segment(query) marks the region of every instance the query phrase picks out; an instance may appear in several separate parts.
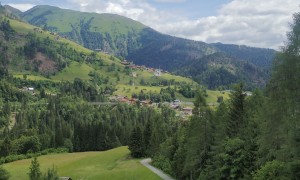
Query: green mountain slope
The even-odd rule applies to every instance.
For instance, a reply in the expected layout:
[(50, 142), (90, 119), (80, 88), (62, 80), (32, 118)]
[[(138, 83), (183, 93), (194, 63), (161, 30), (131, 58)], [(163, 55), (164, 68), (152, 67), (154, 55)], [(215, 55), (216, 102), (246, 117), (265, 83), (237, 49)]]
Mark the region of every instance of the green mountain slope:
[[(100, 49), (103, 51), (123, 56), (127, 54), (128, 49), (137, 48), (131, 46), (137, 46), (134, 41), (145, 26), (140, 23), (121, 16), (110, 14), (106, 14), (86, 13), (62, 9), (50, 6), (37, 6), (22, 14), (22, 17), (30, 23), (34, 25), (42, 27), (50, 31), (59, 33), (61, 36), (65, 36), (89, 49)], [(129, 41), (133, 41), (131, 44), (127, 43), (127, 37), (131, 37)]]
[[(180, 66), (180, 62), (191, 59), (198, 58), (211, 53), (216, 52), (216, 49), (202, 42), (198, 42), (177, 38), (162, 34), (150, 28), (145, 26), (138, 22), (121, 16), (110, 14), (101, 14), (81, 12), (67, 10), (49, 6), (37, 6), (22, 14), (22, 17), (30, 23), (42, 27), (59, 34), (65, 36), (89, 49), (100, 49), (106, 52), (115, 54), (119, 56), (125, 57), (136, 63), (154, 67), (160, 66), (168, 71)], [(163, 54), (166, 56), (161, 56)]]
[(210, 55), (185, 64), (177, 70), (177, 73), (184, 76), (191, 76), (196, 81), (202, 84), (206, 84), (210, 88), (216, 88), (224, 85), (225, 84), (232, 84), (238, 82), (253, 82), (251, 83), (246, 83), (247, 88), (263, 87), (265, 84), (268, 77), (268, 72), (260, 68), (249, 62), (245, 61), (241, 61), (228, 55), (224, 53), (217, 53)]
[[(252, 63), (249, 71), (254, 71), (254, 74), (261, 74), (260, 71), (268, 71), (275, 54), (273, 50), (258, 48), (254, 48), (243, 46), (216, 44), (207, 44), (203, 42), (189, 40), (162, 34), (136, 21), (118, 15), (89, 13), (62, 9), (50, 6), (37, 6), (22, 14), (22, 17), (30, 23), (56, 33), (80, 44), (89, 49), (95, 50), (95, 49), (127, 59), (137, 64), (158, 68), (174, 72), (180, 72), (184, 65), (185, 72), (180, 74), (190, 75), (199, 82), (204, 82), (207, 86), (212, 87), (211, 84), (215, 84), (228, 86), (232, 83), (236, 83), (242, 79), (252, 87), (263, 84), (267, 81), (267, 76), (259, 76), (250, 77), (251, 74), (244, 73), (245, 69), (237, 65), (239, 61), (243, 61), (243, 64), (247, 64)], [(233, 78), (228, 81), (218, 79), (217, 76), (223, 76), (221, 71), (214, 71), (216, 78), (210, 78), (206, 76), (200, 76), (194, 77), (194, 67), (189, 68), (189, 64), (193, 64), (203, 58), (211, 60), (208, 56), (212, 55), (221, 61), (223, 57), (219, 52), (221, 52), (233, 58), (228, 62), (224, 59), (230, 65), (221, 68), (225, 69), (229, 66), (232, 66), (238, 70), (236, 76), (241, 78)], [(207, 69), (199, 68), (197, 74), (204, 74), (212, 69)], [(211, 81), (218, 81), (218, 83), (211, 83)], [(225, 70), (230, 72), (230, 69)], [(203, 78), (200, 81), (199, 77)]]
[(2, 6), (6, 9), (6, 11), (10, 13), (19, 17), (22, 13), (23, 12), (13, 7), (8, 5), (7, 5)]
[[(163, 72), (156, 77), (154, 69), (133, 65), (126, 65), (119, 59), (111, 55), (96, 52), (85, 48), (67, 39), (23, 22), (19, 20), (10, 19), (9, 17), (2, 16), (0, 20), (0, 64), (1, 68), (0, 75), (3, 76), (13, 75), (14, 77), (26, 80), (41, 81), (47, 81), (55, 83), (66, 81), (73, 81), (79, 78), (90, 84), (101, 92), (106, 92), (110, 94), (131, 96), (133, 93), (137, 94), (143, 91), (151, 94), (160, 94), (161, 90), (171, 86), (177, 85), (179, 91), (181, 85), (189, 85), (195, 88), (199, 85), (191, 79), (173, 75), (169, 73)], [(151, 90), (150, 86), (155, 87), (155, 92)], [(193, 101), (191, 98), (187, 101)]]
[(214, 43), (210, 45), (212, 45), (217, 48), (221, 50), (223, 52), (237, 59), (238, 60), (243, 60), (248, 61), (252, 63), (257, 66), (269, 69), (271, 67), (273, 59), (275, 58), (276, 51), (272, 49), (259, 48), (251, 47), (243, 45), (226, 44), (218, 43)]
[(209, 55), (218, 51), (217, 49), (210, 46), (203, 42), (198, 42), (166, 35), (158, 33), (150, 28), (142, 30), (140, 41), (142, 47), (128, 54), (127, 58), (139, 64), (143, 64), (154, 67), (159, 68), (165, 69), (170, 71), (174, 71), (188, 61), (190, 61)]

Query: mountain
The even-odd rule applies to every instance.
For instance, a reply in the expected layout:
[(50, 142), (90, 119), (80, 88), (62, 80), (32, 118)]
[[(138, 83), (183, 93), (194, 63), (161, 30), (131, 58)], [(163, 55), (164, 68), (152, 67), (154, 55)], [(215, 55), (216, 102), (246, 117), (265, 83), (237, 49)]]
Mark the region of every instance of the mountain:
[(178, 75), (179, 74), (183, 76), (191, 76), (195, 81), (208, 86), (208, 88), (213, 89), (225, 85), (224, 89), (225, 88), (229, 88), (228, 85), (241, 81), (246, 82), (253, 82), (251, 83), (247, 83), (246, 86), (247, 89), (252, 89), (258, 87), (263, 87), (266, 83), (266, 79), (268, 79), (268, 72), (262, 69), (257, 67), (257, 66), (250, 62), (238, 60), (238, 59), (226, 54), (222, 52), (218, 52), (193, 61), (192, 62), (188, 62), (181, 67), (176, 71)]
[[(251, 71), (254, 70), (254, 74), (259, 74), (263, 71), (268, 71), (275, 54), (274, 50), (216, 43), (217, 44), (208, 44), (203, 42), (184, 39), (163, 34), (156, 31), (151, 28), (131, 19), (117, 15), (111, 14), (100, 14), (61, 9), (57, 7), (47, 6), (37, 6), (21, 14), (22, 18), (32, 24), (51, 31), (78, 43), (91, 50), (97, 50), (124, 58), (137, 64), (158, 68), (182, 74), (191, 75), (193, 79), (199, 82), (204, 82), (210, 87), (215, 87), (206, 83), (214, 80), (218, 81), (221, 79), (214, 79), (207, 76), (199, 76), (195, 77), (194, 68), (190, 66), (195, 63), (204, 64), (208, 61), (199, 62), (206, 59), (211, 61), (214, 56), (218, 61), (222, 60), (224, 54), (232, 60), (226, 61), (228, 65), (219, 64), (230, 73), (231, 70), (227, 67), (233, 67), (237, 70), (234, 78), (229, 81), (222, 81), (222, 77), (220, 83), (213, 83), (227, 86), (233, 83), (246, 80), (246, 83), (253, 87), (262, 84), (267, 81), (267, 76), (257, 77), (259, 79), (254, 79), (251, 77), (244, 77), (252, 74), (243, 73), (244, 69), (238, 65), (240, 61), (251, 66)], [(199, 68), (197, 74), (204, 74), (212, 69), (207, 69)], [(220, 71), (212, 71), (217, 78), (219, 75)], [(184, 73), (179, 72), (184, 68)]]
[(210, 46), (203, 42), (199, 42), (171, 36), (159, 33), (149, 28), (142, 31), (140, 41), (142, 47), (128, 54), (127, 58), (139, 64), (144, 64), (146, 65), (171, 71), (173, 71), (182, 66), (186, 62), (195, 60), (199, 58), (203, 57), (219, 51), (215, 48)]
[(105, 14), (87, 13), (70, 10), (66, 10), (51, 6), (37, 6), (22, 14), (22, 17), (31, 24), (42, 27), (50, 31), (58, 33), (62, 36), (66, 36), (70, 39), (85, 47), (93, 50), (96, 49), (122, 56), (127, 55), (127, 52), (138, 47), (136, 39), (138, 35), (146, 26), (145, 26), (138, 22), (118, 15), (110, 14)]
[(30, 23), (37, 26), (44, 27), (51, 31), (56, 32), (62, 36), (66, 36), (70, 39), (90, 49), (100, 49), (105, 52), (111, 53), (120, 56), (124, 57), (137, 64), (145, 65), (170, 70), (180, 66), (181, 63), (187, 60), (201, 57), (217, 51), (216, 48), (210, 46), (205, 43), (187, 40), (162, 34), (136, 21), (118, 15), (110, 14), (101, 14), (81, 12), (62, 9), (50, 6), (37, 6), (22, 14), (22, 17)]
[(7, 12), (14, 15), (19, 17), (22, 13), (23, 12), (13, 7), (8, 5), (4, 5), (3, 7), (5, 8)]
[[(10, 18), (1, 5), (0, 10), (3, 10), (0, 16), (0, 77), (15, 77), (24, 80), (39, 81), (43, 81), (39, 87), (45, 86), (54, 83), (78, 81), (78, 78), (91, 85), (99, 92), (126, 96), (130, 97), (134, 94), (138, 94), (142, 91), (145, 96), (150, 94), (158, 99), (163, 93), (160, 92), (162, 88), (166, 88), (170, 85), (185, 86), (190, 86), (190, 88), (194, 88), (199, 85), (191, 79), (173, 75), (169, 73), (163, 72), (156, 76), (154, 69), (138, 66), (121, 60), (114, 56), (99, 52), (92, 51), (81, 46), (72, 41), (53, 33), (42, 29), (19, 20)], [(177, 96), (181, 97), (180, 92), (176, 92)], [(50, 92), (54, 89), (48, 87)], [(175, 98), (175, 92), (173, 92), (173, 98)]]
[(22, 13), (21, 11), (12, 7), (7, 5), (3, 6), (2, 6), (0, 2), (0, 16), (5, 17), (7, 17), (13, 19), (20, 19), (19, 15)]
[(261, 48), (251, 47), (243, 45), (226, 44), (218, 43), (212, 43), (211, 45), (217, 48), (223, 52), (237, 59), (244, 60), (252, 63), (257, 66), (269, 69), (272, 65), (272, 61), (275, 57), (276, 51), (272, 49)]

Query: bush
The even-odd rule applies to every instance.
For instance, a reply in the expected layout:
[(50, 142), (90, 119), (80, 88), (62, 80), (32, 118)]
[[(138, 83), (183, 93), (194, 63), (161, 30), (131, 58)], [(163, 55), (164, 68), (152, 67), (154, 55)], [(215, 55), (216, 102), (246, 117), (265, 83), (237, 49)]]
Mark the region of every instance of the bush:
[(160, 169), (166, 173), (172, 175), (172, 166), (170, 160), (164, 156), (160, 155), (156, 156), (153, 159), (152, 165)]
[(44, 174), (44, 178), (42, 179), (47, 180), (59, 180), (59, 177), (57, 173), (57, 170), (53, 165), (52, 169), (48, 169), (47, 173)]
[(2, 167), (0, 167), (0, 180), (8, 180), (10, 176), (10, 174)]
[(256, 180), (282, 180), (289, 179), (288, 176), (288, 170), (286, 164), (282, 162), (274, 160), (275, 161), (268, 162), (263, 166), (254, 174), (253, 179)]
[(0, 160), (0, 165), (6, 163), (14, 162), (15, 161), (25, 159), (29, 159), (33, 157), (41, 156), (42, 155), (46, 155), (50, 153), (67, 153), (69, 150), (66, 148), (59, 148), (55, 149), (53, 148), (49, 148), (51, 149), (46, 149), (41, 152), (33, 153), (22, 154), (16, 155), (11, 155), (4, 157), (3, 156)]
[(293, 162), (289, 163), (289, 167), (291, 175), (292, 178), (293, 176), (292, 180), (294, 178), (294, 179), (298, 179), (294, 177), (297, 177), (299, 178), (300, 176), (300, 161), (298, 160), (294, 160)]

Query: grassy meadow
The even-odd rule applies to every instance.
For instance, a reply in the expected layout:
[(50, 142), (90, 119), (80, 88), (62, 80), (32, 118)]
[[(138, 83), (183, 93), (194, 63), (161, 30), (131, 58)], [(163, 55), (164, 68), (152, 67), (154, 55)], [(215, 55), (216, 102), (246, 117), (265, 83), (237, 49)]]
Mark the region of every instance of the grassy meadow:
[(218, 98), (218, 97), (222, 96), (223, 98), (223, 100), (228, 100), (230, 97), (229, 98), (230, 92), (225, 91), (221, 91), (207, 90), (207, 94), (208, 96), (206, 98), (207, 103), (216, 103)]
[[(177, 82), (185, 82), (191, 84), (195, 88), (198, 86), (196, 82), (191, 79), (179, 76), (174, 75), (169, 73), (162, 73), (160, 77), (154, 76), (153, 72), (149, 72), (148, 70), (140, 70), (136, 69), (131, 71), (136, 73), (137, 77), (133, 77), (128, 74), (124, 72), (125, 66), (121, 64), (120, 60), (108, 54), (100, 53), (96, 53), (97, 58), (102, 60), (103, 66), (99, 66), (96, 64), (90, 64), (86, 62), (82, 63), (79, 63), (75, 61), (70, 62), (68, 67), (58, 72), (54, 75), (47, 78), (41, 75), (37, 74), (32, 74), (16, 70), (11, 73), (17, 78), (24, 79), (23, 74), (27, 75), (26, 79), (39, 81), (42, 80), (48, 80), (56, 82), (65, 81), (73, 81), (76, 77), (80, 78), (84, 80), (90, 80), (91, 78), (89, 75), (90, 72), (96, 72), (105, 78), (108, 77), (109, 81), (108, 84), (113, 85), (117, 90), (113, 93), (116, 95), (121, 95), (131, 97), (133, 93), (137, 94), (142, 90), (146, 93), (152, 92), (153, 93), (159, 93), (162, 88), (168, 88), (165, 86), (141, 86), (141, 80), (149, 84), (161, 82), (167, 80), (173, 80)], [(32, 32), (35, 27), (20, 21), (12, 20), (11, 23), (13, 28), (19, 33), (24, 35), (28, 33), (28, 32)], [(87, 49), (69, 40), (61, 37), (58, 41), (75, 50), (87, 55), (92, 53), (93, 51)], [(208, 103), (216, 103), (219, 96), (223, 96), (223, 100), (229, 99), (228, 92), (214, 91), (208, 90), (206, 99)], [(56, 36), (51, 34), (47, 31), (43, 31), (43, 33), (36, 33), (38, 37), (43, 38), (49, 37), (50, 39), (54, 40)], [(177, 92), (176, 97), (182, 101), (193, 102), (195, 98), (186, 98)], [(113, 63), (116, 69), (113, 71), (109, 71), (108, 69)], [(130, 81), (136, 85), (134, 86), (129, 85)], [(94, 16), (94, 14), (85, 14), (88, 16)], [(59, 9), (55, 9), (56, 11), (60, 11)], [(67, 27), (61, 27), (63, 29)]]
[[(70, 177), (75, 180), (79, 179), (90, 180), (108, 179), (113, 180), (127, 180), (141, 180), (139, 179), (148, 180), (155, 180), (161, 179), (145, 167), (140, 164), (139, 159), (133, 159), (129, 158), (129, 152), (127, 147), (125, 146), (117, 148), (111, 150), (99, 152), (92, 152), (72, 153), (58, 154), (48, 155), (37, 157), (40, 164), (41, 171), (44, 173), (46, 172), (48, 168), (56, 167), (58, 171), (58, 175), (61, 177)], [(4, 165), (4, 167), (11, 175), (11, 180), (24, 180), (29, 179), (27, 174), (29, 170), (31, 159), (26, 159), (9, 163)]]
[(55, 80), (64, 81), (73, 81), (76, 77), (85, 80), (89, 80), (90, 78), (88, 74), (89, 74), (89, 72), (93, 71), (93, 68), (92, 68), (84, 63), (82, 63), (72, 62), (68, 67), (64, 69), (56, 75), (51, 77), (51, 79)]

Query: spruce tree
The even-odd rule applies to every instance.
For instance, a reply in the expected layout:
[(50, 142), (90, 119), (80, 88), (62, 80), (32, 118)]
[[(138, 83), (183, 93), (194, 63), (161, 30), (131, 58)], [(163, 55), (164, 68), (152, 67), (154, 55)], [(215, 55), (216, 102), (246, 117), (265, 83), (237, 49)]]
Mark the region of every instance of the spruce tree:
[(137, 128), (134, 128), (131, 134), (129, 144), (129, 150), (131, 151), (131, 155), (135, 158), (139, 158), (144, 156), (145, 152), (145, 148), (143, 135), (141, 130), (140, 127), (135, 127)]
[(59, 180), (60, 179), (57, 173), (57, 170), (54, 166), (50, 169), (48, 169), (47, 173), (44, 174), (43, 180)]
[(238, 136), (239, 133), (242, 132), (245, 127), (244, 114), (245, 94), (243, 91), (243, 85), (244, 84), (240, 83), (234, 89), (231, 95), (231, 101), (230, 101), (228, 118), (227, 127), (227, 134), (230, 138)]
[(192, 179), (198, 178), (198, 177), (207, 164), (207, 161), (209, 157), (210, 146), (212, 146), (214, 133), (213, 130), (214, 123), (211, 121), (213, 120), (211, 111), (209, 107), (207, 107), (206, 101), (204, 97), (201, 92), (197, 92), (196, 97), (194, 104), (195, 106), (193, 110), (193, 115), (190, 122), (189, 126), (187, 129), (186, 157), (184, 165), (183, 174), (184, 177)]
[(31, 165), (29, 169), (30, 169), (29, 174), (28, 172), (29, 178), (31, 180), (41, 180), (42, 176), (42, 174), (40, 170), (40, 165), (36, 157), (33, 157), (35, 158), (31, 161)]
[(262, 134), (259, 139), (260, 144), (259, 152), (261, 157), (259, 163), (266, 166), (268, 162), (275, 160), (285, 163), (285, 167), (290, 169), (291, 177), (299, 177), (300, 167), (300, 155), (299, 151), (300, 145), (300, 115), (299, 111), (300, 107), (300, 63), (300, 13), (295, 13), (293, 21), (291, 25), (291, 30), (287, 35), (287, 40), (286, 45), (277, 56), (272, 67), (272, 74), (270, 82), (267, 87), (267, 93), (268, 99), (267, 106), (268, 110), (265, 112), (263, 117), (265, 120), (262, 125)]

